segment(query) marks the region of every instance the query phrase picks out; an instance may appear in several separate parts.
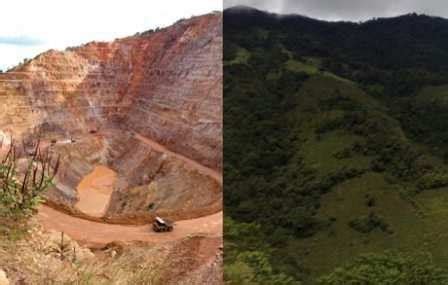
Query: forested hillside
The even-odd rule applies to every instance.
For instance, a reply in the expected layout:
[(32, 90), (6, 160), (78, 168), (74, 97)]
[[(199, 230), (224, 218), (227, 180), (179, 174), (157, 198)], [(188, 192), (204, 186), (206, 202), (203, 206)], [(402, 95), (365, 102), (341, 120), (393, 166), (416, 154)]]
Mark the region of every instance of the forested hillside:
[[(448, 228), (448, 19), (411, 14), (394, 18), (376, 19), (361, 23), (327, 22), (294, 15), (278, 16), (247, 8), (237, 7), (224, 12), (224, 150), (226, 261), (226, 278), (230, 284), (350, 284), (431, 284), (448, 284), (448, 248), (446, 244)], [(374, 283), (355, 283), (367, 279)]]

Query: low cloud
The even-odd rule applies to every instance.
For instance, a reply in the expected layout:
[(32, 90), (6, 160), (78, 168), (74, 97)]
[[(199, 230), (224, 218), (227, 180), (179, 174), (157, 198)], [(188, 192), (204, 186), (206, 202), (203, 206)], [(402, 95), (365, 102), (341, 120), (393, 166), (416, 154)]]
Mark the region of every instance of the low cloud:
[(327, 0), (224, 0), (224, 8), (240, 5), (245, 5), (260, 9), (283, 14), (299, 14), (321, 19), (332, 20), (351, 20), (356, 21), (369, 19), (375, 17), (387, 17), (414, 12), (444, 17), (448, 18), (448, 6), (446, 0), (428, 0), (424, 1), (418, 0), (396, 0), (392, 1), (388, 0)]
[(43, 41), (38, 39), (25, 36), (0, 36), (0, 45), (7, 45), (26, 46), (36, 46), (41, 45), (44, 43)]

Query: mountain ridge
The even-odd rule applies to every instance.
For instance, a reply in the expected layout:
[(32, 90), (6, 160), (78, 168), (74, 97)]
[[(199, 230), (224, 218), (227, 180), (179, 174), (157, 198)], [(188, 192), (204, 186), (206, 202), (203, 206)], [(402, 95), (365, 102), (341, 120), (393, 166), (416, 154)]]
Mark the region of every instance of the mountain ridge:
[(360, 25), (364, 24), (368, 22), (375, 21), (399, 19), (408, 18), (429, 18), (443, 20), (448, 20), (447, 18), (440, 16), (431, 15), (423, 13), (411, 12), (400, 14), (394, 16), (390, 16), (374, 17), (364, 20), (359, 21), (351, 20), (328, 20), (316, 18), (302, 14), (298, 13), (281, 13), (273, 12), (256, 8), (251, 6), (241, 5), (237, 5), (239, 6), (234, 6), (224, 9), (224, 13), (230, 14), (234, 13), (243, 12), (246, 14), (255, 14), (269, 16), (280, 20), (290, 18), (303, 18), (313, 20), (317, 22), (336, 23), (344, 23)]

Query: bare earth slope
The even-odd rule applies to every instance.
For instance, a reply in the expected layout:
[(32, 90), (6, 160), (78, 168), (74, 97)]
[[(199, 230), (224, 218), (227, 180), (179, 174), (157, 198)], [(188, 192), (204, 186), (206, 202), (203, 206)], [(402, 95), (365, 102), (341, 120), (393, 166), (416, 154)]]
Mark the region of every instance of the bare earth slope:
[[(222, 208), (222, 181), (221, 176), (222, 158), (222, 16), (219, 12), (176, 22), (171, 27), (139, 34), (108, 43), (95, 42), (61, 51), (48, 51), (6, 73), (0, 75), (0, 138), (7, 139), (13, 137), (30, 145), (40, 135), (44, 145), (62, 156), (62, 163), (55, 187), (48, 192), (49, 205), (75, 215), (112, 222), (143, 224), (152, 221), (155, 215), (162, 215), (175, 219), (195, 218), (219, 212)], [(99, 211), (90, 211), (88, 197), (77, 192), (80, 182), (99, 165), (107, 167), (116, 173), (117, 177), (110, 194), (102, 195)]]
[[(157, 253), (154, 258), (166, 257), (162, 269), (167, 272), (160, 284), (222, 284), (222, 28), (222, 15), (217, 12), (177, 22), (168, 28), (142, 33), (108, 43), (95, 42), (61, 51), (50, 50), (5, 73), (0, 73), (0, 139), (6, 149), (12, 138), (25, 143), (18, 156), (25, 159), (39, 137), (42, 147), (61, 156), (61, 165), (55, 181), (55, 186), (47, 192), (47, 203), (39, 208), (37, 219), (44, 229), (65, 233), (84, 246), (102, 248), (115, 242), (124, 243), (129, 250), (141, 245)], [(174, 231), (167, 233), (154, 233), (150, 225), (156, 215), (175, 220)]]

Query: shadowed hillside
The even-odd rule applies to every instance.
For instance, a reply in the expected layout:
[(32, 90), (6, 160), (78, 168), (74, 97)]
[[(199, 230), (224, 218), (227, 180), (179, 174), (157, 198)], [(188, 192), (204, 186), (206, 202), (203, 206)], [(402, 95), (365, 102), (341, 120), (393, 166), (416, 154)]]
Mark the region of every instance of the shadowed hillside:
[[(226, 277), (230, 284), (298, 284), (358, 284), (363, 277), (383, 285), (392, 280), (399, 280), (405, 284), (443, 284), (447, 283), (445, 269), (448, 253), (443, 241), (447, 229), (448, 173), (448, 126), (447, 121), (448, 101), (448, 20), (422, 15), (410, 14), (394, 18), (376, 19), (361, 23), (327, 22), (296, 15), (280, 16), (252, 9), (233, 8), (224, 12), (224, 127), (226, 236)], [(391, 271), (390, 275), (381, 273), (383, 269)], [(420, 270), (426, 274), (413, 274)], [(257, 237), (248, 237), (249, 232)]]

